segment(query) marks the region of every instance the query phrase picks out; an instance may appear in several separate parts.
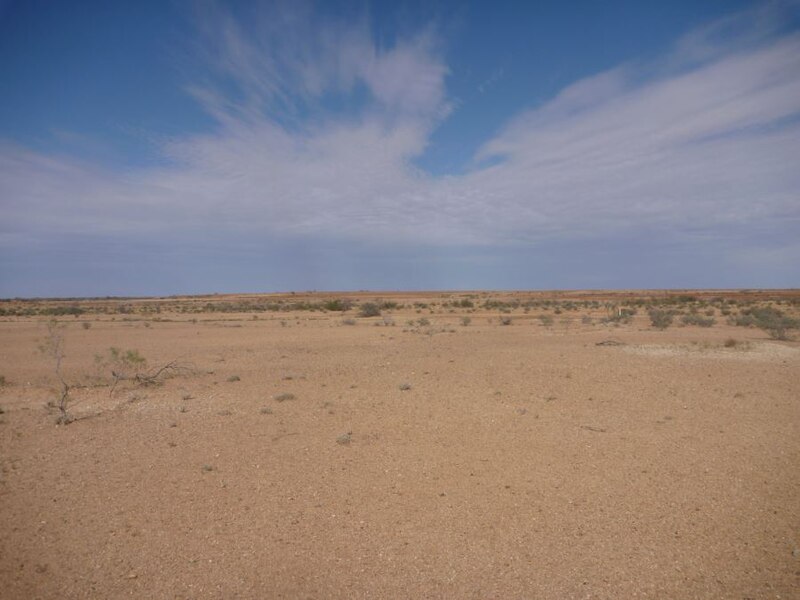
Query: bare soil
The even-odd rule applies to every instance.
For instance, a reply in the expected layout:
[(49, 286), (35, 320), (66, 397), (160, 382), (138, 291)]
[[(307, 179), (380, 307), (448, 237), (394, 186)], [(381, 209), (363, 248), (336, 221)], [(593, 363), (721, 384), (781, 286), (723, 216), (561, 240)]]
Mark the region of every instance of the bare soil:
[[(350, 294), (357, 302), (392, 299), (404, 305), (374, 318), (359, 318), (356, 312), (183, 313), (181, 305), (203, 306), (208, 298), (173, 298), (159, 316), (95, 314), (61, 318), (65, 353), (61, 374), (72, 384), (71, 424), (56, 426), (56, 414), (45, 405), (59, 394), (52, 361), (37, 349), (46, 334), (45, 317), (4, 317), (0, 322), (0, 503), (0, 597), (22, 598), (800, 598), (800, 342), (771, 340), (763, 331), (718, 323), (711, 328), (679, 327), (655, 331), (643, 311), (621, 327), (597, 322), (607, 308), (555, 314), (551, 327), (537, 319), (545, 310), (510, 310), (511, 325), (501, 325), (498, 311), (441, 307), (441, 294)], [(94, 363), (112, 347), (138, 350), (152, 369), (176, 359), (184, 368), (153, 386), (122, 379), (113, 389), (110, 365)], [(637, 293), (577, 292), (556, 298), (616, 300), (637, 297)], [(778, 298), (797, 298), (797, 292), (783, 291)]]

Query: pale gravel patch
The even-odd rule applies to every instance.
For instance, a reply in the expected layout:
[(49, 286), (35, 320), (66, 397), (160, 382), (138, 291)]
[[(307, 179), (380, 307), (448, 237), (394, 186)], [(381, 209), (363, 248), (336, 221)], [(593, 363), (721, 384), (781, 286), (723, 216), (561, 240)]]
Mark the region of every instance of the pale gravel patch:
[(795, 359), (800, 359), (800, 349), (778, 343), (766, 342), (747, 342), (745, 347), (726, 348), (722, 344), (709, 346), (698, 344), (646, 344), (621, 346), (622, 350), (628, 353), (646, 356), (669, 357), (689, 357), (698, 358), (765, 361)]

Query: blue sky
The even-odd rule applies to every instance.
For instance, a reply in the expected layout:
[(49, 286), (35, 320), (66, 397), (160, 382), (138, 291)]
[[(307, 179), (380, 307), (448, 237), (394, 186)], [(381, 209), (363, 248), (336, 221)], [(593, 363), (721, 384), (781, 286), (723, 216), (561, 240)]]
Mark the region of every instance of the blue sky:
[(396, 3), (52, 2), (0, 0), (0, 296), (151, 295), (182, 293), (367, 289), (799, 287), (800, 270), (800, 5), (796, 2), (424, 2)]

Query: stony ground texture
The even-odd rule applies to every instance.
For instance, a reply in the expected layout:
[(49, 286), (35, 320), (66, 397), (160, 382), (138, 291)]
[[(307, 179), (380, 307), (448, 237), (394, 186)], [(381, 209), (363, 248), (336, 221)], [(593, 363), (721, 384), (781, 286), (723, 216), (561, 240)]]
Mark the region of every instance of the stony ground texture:
[[(160, 315), (163, 320), (65, 317), (63, 376), (72, 383), (71, 424), (58, 426), (45, 404), (57, 394), (52, 362), (36, 350), (46, 333), (43, 318), (8, 318), (0, 322), (0, 407), (0, 597), (16, 598), (800, 598), (800, 343), (771, 341), (762, 331), (724, 325), (653, 330), (643, 315), (620, 327), (557, 318), (549, 328), (531, 314), (514, 314), (510, 325), (501, 325), (497, 314), (475, 311), (468, 326), (460, 324), (465, 312), (400, 310), (390, 311), (394, 324), (337, 313)], [(122, 379), (112, 391), (109, 365), (94, 362), (111, 347), (138, 350), (152, 368), (178, 359), (182, 369), (155, 386)]]

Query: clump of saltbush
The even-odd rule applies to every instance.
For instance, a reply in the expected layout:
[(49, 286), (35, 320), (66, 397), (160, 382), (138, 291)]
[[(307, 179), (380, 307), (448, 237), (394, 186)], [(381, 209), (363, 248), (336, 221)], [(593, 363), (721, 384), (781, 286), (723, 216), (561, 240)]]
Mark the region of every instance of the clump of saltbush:
[(695, 313), (692, 313), (681, 316), (681, 322), (685, 325), (705, 327), (712, 327), (716, 322), (713, 317), (704, 317), (699, 314)]
[(380, 307), (376, 303), (368, 302), (360, 306), (359, 316), (364, 317), (376, 317), (381, 315)]
[(787, 315), (777, 308), (770, 306), (764, 307), (755, 307), (743, 310), (742, 313), (732, 319), (734, 325), (752, 327), (757, 327), (765, 331), (772, 339), (781, 340), (785, 340), (789, 339), (788, 333), (790, 329), (795, 329), (800, 327), (800, 320), (792, 318)]
[(652, 309), (648, 312), (652, 326), (663, 331), (672, 324), (674, 315), (671, 311), (660, 309)]

